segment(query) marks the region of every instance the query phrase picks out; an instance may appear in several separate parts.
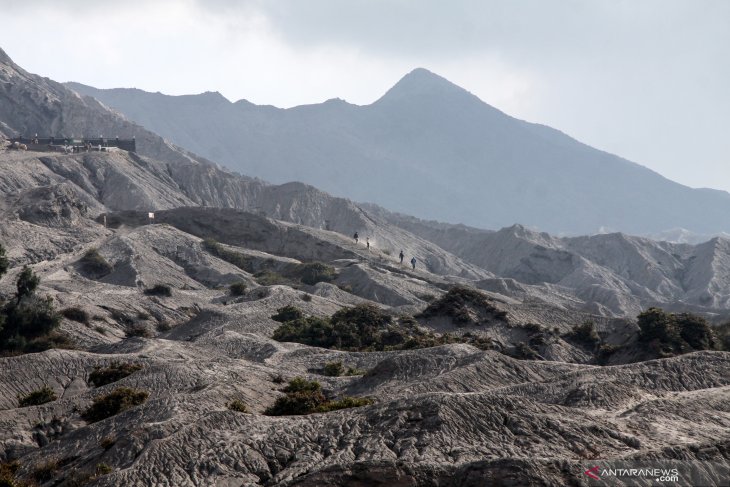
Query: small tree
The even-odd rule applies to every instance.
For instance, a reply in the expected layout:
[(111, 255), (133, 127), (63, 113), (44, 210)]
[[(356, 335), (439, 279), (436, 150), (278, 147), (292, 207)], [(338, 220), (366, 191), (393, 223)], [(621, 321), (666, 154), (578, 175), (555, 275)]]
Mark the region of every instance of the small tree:
[(25, 297), (30, 296), (35, 292), (40, 282), (40, 278), (34, 274), (31, 268), (27, 265), (25, 265), (18, 278), (17, 283), (17, 299), (18, 303)]
[(6, 252), (4, 247), (0, 242), (0, 279), (6, 273), (9, 267), (9, 262), (6, 256)]

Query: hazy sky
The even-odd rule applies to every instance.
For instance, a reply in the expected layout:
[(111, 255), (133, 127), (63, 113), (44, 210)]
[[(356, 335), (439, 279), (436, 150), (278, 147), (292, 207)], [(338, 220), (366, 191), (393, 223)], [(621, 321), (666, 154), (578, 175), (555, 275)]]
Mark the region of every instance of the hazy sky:
[(370, 104), (414, 67), (426, 67), (474, 93), (488, 103), (516, 117), (550, 125), (589, 144), (638, 162), (684, 184), (730, 190), (730, 0), (234, 0), (0, 0), (0, 46), (25, 69), (59, 81), (77, 81), (101, 88), (132, 87), (172, 94), (218, 91), (233, 101), (241, 99), (284, 107), (317, 102), (336, 97), (358, 104)]

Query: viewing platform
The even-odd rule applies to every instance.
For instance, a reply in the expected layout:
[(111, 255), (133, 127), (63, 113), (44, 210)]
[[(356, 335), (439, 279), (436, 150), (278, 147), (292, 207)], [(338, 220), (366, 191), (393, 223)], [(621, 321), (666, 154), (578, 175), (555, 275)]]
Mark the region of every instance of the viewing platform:
[(26, 146), (28, 150), (32, 151), (51, 152), (75, 152), (104, 151), (123, 150), (131, 152), (136, 152), (136, 140), (134, 137), (130, 139), (125, 139), (117, 137), (111, 138), (99, 137), (87, 138), (57, 137), (52, 136), (42, 137), (35, 136), (31, 137), (26, 137), (21, 135), (10, 139), (11, 144), (18, 143)]

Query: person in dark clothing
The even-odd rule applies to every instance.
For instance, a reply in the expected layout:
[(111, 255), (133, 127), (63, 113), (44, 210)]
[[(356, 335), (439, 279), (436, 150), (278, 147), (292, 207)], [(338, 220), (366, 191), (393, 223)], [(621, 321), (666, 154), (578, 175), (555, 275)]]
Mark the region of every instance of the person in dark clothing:
[(358, 243), (359, 237), (358, 232), (355, 232), (353, 237), (355, 241), (355, 243)]
[(370, 247), (370, 244), (369, 237), (366, 237), (366, 242), (367, 248), (369, 251)]
[(404, 258), (404, 254), (402, 250), (401, 249), (399, 256), (401, 266), (403, 263)]
[(415, 257), (413, 257), (410, 262), (411, 262), (413, 269), (414, 271), (416, 267), (416, 263), (417, 261)]

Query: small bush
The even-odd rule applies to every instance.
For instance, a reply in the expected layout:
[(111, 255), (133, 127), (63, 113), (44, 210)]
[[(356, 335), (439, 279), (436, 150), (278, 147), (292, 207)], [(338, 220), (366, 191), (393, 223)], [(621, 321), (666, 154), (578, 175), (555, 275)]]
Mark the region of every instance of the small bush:
[(233, 400), (227, 405), (228, 409), (237, 412), (243, 413), (247, 413), (248, 409), (246, 405), (243, 401), (239, 400)]
[(170, 286), (165, 284), (157, 284), (151, 288), (145, 289), (144, 294), (149, 296), (168, 297), (172, 297), (172, 291)]
[(283, 323), (300, 319), (304, 317), (303, 311), (293, 306), (289, 305), (284, 307), (277, 309), (277, 313), (271, 317), (275, 321)]
[(321, 390), (321, 385), (315, 381), (311, 381), (298, 377), (289, 382), (289, 385), (283, 390), (287, 395), (278, 398), (273, 406), (269, 407), (265, 412), (266, 415), (276, 416), (285, 415), (302, 415), (320, 412), (327, 412), (339, 409), (362, 406), (373, 403), (370, 399), (360, 398), (345, 397), (339, 400), (333, 401), (327, 400)]
[(90, 374), (88, 380), (89, 384), (98, 387), (116, 382), (142, 369), (142, 364), (126, 363), (123, 364), (115, 362), (104, 368), (100, 367), (95, 368)]
[(455, 286), (440, 298), (432, 302), (421, 314), (421, 316), (427, 318), (439, 316), (445, 316), (450, 317), (456, 324), (465, 325), (478, 323), (480, 315), (486, 315), (494, 319), (507, 322), (507, 313), (495, 307), (487, 298), (484, 294), (474, 289), (462, 286)]
[(242, 282), (238, 282), (231, 284), (229, 287), (229, 291), (232, 296), (242, 296), (246, 293), (247, 288), (246, 284)]
[(587, 321), (580, 325), (575, 325), (570, 332), (566, 334), (566, 338), (567, 338), (577, 343), (585, 345), (592, 348), (596, 346), (600, 343), (600, 338), (595, 329), (595, 324), (591, 321)]
[(57, 460), (50, 460), (45, 463), (41, 465), (34, 469), (31, 475), (33, 479), (40, 483), (48, 482), (53, 479), (56, 473), (59, 469), (59, 464)]
[(106, 395), (95, 398), (91, 406), (82, 414), (82, 418), (91, 423), (97, 422), (125, 411), (133, 407), (143, 404), (149, 396), (148, 392), (125, 387), (119, 388)]
[[(30, 295), (22, 298), (19, 302), (13, 301), (8, 303), (2, 310), (0, 315), (5, 314), (5, 324), (0, 330), (0, 349), (24, 352), (45, 350), (46, 348), (37, 349), (44, 345), (43, 340), (48, 345), (52, 345), (51, 334), (60, 324), (61, 318), (54, 308), (51, 297), (41, 298), (35, 295)], [(29, 343), (36, 340), (36, 348), (32, 350), (27, 349)]]
[(0, 463), (0, 487), (26, 487), (27, 484), (21, 482), (17, 480), (16, 475), (21, 466), (17, 461), (12, 461), (4, 463)]
[(329, 282), (335, 279), (337, 275), (334, 268), (320, 262), (315, 262), (311, 263), (299, 264), (295, 272), (303, 283), (309, 285), (314, 285), (320, 282)]
[(271, 379), (273, 383), (280, 384), (281, 384), (285, 382), (285, 379), (282, 374), (278, 374)]
[(80, 308), (76, 307), (70, 307), (62, 310), (61, 315), (68, 319), (84, 324), (88, 325), (90, 320), (88, 313), (84, 310)]
[(105, 276), (113, 271), (113, 267), (102, 257), (98, 251), (98, 249), (92, 248), (86, 252), (82, 258), (79, 261), (82, 271), (91, 276), (97, 278)]
[(203, 248), (215, 256), (238, 267), (243, 270), (250, 273), (254, 272), (252, 260), (243, 254), (226, 249), (220, 244), (214, 240), (210, 239), (203, 240)]
[(334, 377), (343, 375), (345, 372), (345, 368), (340, 360), (336, 362), (330, 362), (326, 363), (323, 369), (323, 375), (328, 376)]
[(113, 468), (108, 465), (105, 463), (99, 463), (98, 465), (97, 463), (95, 470), (95, 474), (97, 477), (100, 476), (107, 475), (113, 472)]
[(114, 446), (116, 442), (113, 438), (109, 437), (105, 437), (100, 440), (99, 446), (105, 450), (109, 450), (110, 449)]
[(139, 337), (148, 338), (152, 337), (151, 331), (143, 324), (135, 324), (127, 328), (126, 333), (126, 338)]
[(294, 283), (280, 274), (276, 272), (269, 270), (263, 270), (253, 275), (259, 285), (263, 286), (284, 285), (288, 285), (292, 287), (295, 287)]
[(312, 300), (312, 296), (309, 294), (302, 294), (300, 297), (303, 301), (307, 302), (311, 302)]
[(93, 329), (98, 333), (99, 333), (103, 335), (106, 335), (107, 332), (105, 328), (101, 326), (97, 326)]
[(369, 398), (364, 398), (345, 396), (339, 400), (329, 401), (317, 408), (316, 412), (328, 412), (341, 409), (359, 407), (373, 404), (373, 400)]
[(19, 407), (25, 407), (41, 405), (50, 402), (55, 401), (57, 397), (54, 391), (46, 385), (44, 387), (25, 396), (21, 397), (19, 395)]
[(636, 317), (640, 329), (639, 342), (645, 346), (654, 354), (659, 357), (666, 357), (698, 350), (713, 350), (722, 348), (722, 344), (717, 338), (712, 329), (704, 318), (686, 313), (678, 314), (668, 313), (658, 308), (649, 308)]

